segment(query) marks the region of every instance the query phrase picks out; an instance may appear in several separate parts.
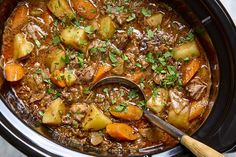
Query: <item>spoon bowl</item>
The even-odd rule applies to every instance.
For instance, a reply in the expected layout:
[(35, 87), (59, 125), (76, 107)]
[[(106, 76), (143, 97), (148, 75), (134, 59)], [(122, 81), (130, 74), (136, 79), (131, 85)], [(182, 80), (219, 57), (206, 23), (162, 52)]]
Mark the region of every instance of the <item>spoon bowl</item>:
[[(199, 157), (223, 157), (223, 155), (210, 147), (191, 137), (169, 123), (161, 119), (148, 109), (144, 110), (143, 115), (153, 124), (161, 129), (165, 131), (176, 139), (183, 145), (189, 149), (192, 153)], [(104, 78), (100, 80), (90, 87), (91, 90), (95, 90), (94, 89), (104, 85), (111, 84), (116, 84), (124, 86), (130, 89), (135, 89), (144, 101), (145, 100), (146, 100), (145, 96), (142, 90), (137, 84), (130, 80), (124, 77), (118, 76), (110, 76)]]

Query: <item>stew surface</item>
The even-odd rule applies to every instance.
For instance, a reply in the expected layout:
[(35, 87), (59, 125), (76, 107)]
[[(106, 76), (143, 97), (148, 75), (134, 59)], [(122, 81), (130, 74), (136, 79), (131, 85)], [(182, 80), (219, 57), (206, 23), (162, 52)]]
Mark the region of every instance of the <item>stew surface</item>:
[[(205, 112), (208, 107), (208, 101), (211, 84), (211, 74), (207, 57), (192, 28), (169, 6), (165, 2), (146, 0), (64, 0), (26, 0), (19, 3), (7, 21), (3, 35), (2, 60), (5, 78), (10, 84), (15, 93), (24, 105), (25, 110), (29, 111), (32, 119), (29, 123), (37, 131), (63, 145), (82, 151), (95, 153), (120, 155), (129, 154), (133, 155), (141, 152), (145, 153), (153, 149), (161, 151), (178, 144), (171, 136), (150, 124), (142, 115), (144, 109), (148, 108), (160, 117), (187, 133), (192, 134), (202, 123), (205, 118)], [(123, 76), (138, 84), (143, 90), (148, 101), (142, 100), (136, 91), (119, 85), (105, 85), (91, 92), (90, 87), (101, 78), (114, 75)]]

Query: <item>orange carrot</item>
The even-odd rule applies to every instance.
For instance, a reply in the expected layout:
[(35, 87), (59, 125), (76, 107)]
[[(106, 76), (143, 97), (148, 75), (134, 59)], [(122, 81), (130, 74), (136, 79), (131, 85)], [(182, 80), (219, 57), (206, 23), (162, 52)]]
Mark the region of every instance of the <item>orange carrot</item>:
[(198, 102), (193, 102), (191, 105), (190, 109), (189, 120), (189, 121), (193, 120), (198, 117), (202, 114), (205, 108), (206, 107), (202, 104)]
[(101, 79), (105, 74), (106, 73), (112, 69), (111, 65), (109, 64), (102, 64), (104, 65), (99, 65), (95, 75), (93, 79), (93, 83), (94, 83)]
[(96, 8), (90, 0), (73, 0), (71, 1), (73, 6), (73, 7), (78, 14), (83, 17), (85, 17), (85, 18), (90, 20), (95, 18), (97, 14), (97, 12)]
[(50, 78), (53, 83), (59, 87), (63, 87), (62, 88), (66, 86), (66, 83), (63, 77), (61, 72), (59, 70), (55, 70), (51, 75), (51, 77)]
[(200, 67), (200, 62), (199, 58), (196, 58), (192, 60), (186, 64), (185, 63), (181, 69), (182, 73), (182, 75), (183, 85), (187, 84), (195, 74), (198, 70)]
[(132, 121), (133, 120), (139, 120), (142, 116), (143, 112), (142, 109), (139, 108), (139, 107), (132, 105), (128, 105), (125, 110), (118, 112), (120, 111), (116, 111), (116, 105), (115, 105), (110, 108), (110, 112), (113, 116), (118, 118)]
[(6, 64), (5, 69), (5, 74), (6, 80), (12, 82), (17, 81), (23, 78), (24, 74), (24, 70), (21, 64), (15, 63), (8, 63), (10, 64)]
[(108, 124), (106, 127), (106, 131), (110, 136), (119, 140), (136, 140), (138, 138), (137, 134), (134, 134), (134, 129), (128, 125), (123, 123), (111, 123), (113, 124)]
[(144, 72), (138, 71), (136, 72), (132, 75), (128, 76), (128, 78), (132, 81), (136, 83), (139, 83), (141, 78), (144, 76)]
[(28, 15), (29, 9), (26, 5), (22, 5), (18, 7), (17, 8), (14, 12), (14, 15), (12, 19), (12, 29), (14, 29), (23, 24), (28, 20)]

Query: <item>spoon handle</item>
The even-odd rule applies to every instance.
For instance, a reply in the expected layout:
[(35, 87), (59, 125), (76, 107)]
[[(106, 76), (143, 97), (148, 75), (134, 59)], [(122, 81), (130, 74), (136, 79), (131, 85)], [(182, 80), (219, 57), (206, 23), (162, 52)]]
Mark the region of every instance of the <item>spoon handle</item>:
[(180, 142), (186, 147), (194, 154), (198, 157), (224, 157), (223, 155), (210, 147), (198, 141), (187, 135), (183, 135), (181, 138)]

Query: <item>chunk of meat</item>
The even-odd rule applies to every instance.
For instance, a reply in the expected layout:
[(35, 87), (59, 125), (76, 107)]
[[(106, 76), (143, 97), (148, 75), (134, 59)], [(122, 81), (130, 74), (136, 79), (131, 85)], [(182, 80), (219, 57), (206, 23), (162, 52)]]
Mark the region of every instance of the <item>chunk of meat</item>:
[(14, 15), (12, 19), (11, 28), (14, 29), (22, 25), (26, 22), (27, 22), (29, 13), (29, 9), (27, 5), (21, 5), (17, 7), (15, 11), (14, 9)]
[(96, 70), (95, 65), (95, 64), (92, 65), (85, 68), (81, 71), (79, 73), (79, 80), (86, 82), (92, 80), (93, 77), (95, 73), (95, 68)]
[(90, 141), (92, 145), (96, 145), (95, 146), (103, 142), (103, 138), (101, 134), (102, 133), (94, 132), (92, 134), (91, 132), (91, 137)]
[(186, 87), (186, 89), (190, 94), (191, 97), (195, 100), (197, 100), (201, 98), (206, 91), (207, 89), (207, 83), (205, 83), (205, 82), (200, 79), (202, 78), (196, 77), (193, 79), (192, 79)]
[(184, 99), (184, 95), (183, 92), (181, 92), (176, 89), (171, 89), (169, 92), (170, 99), (171, 101), (171, 105), (175, 113), (178, 114), (184, 109), (184, 107), (188, 105), (189, 104), (189, 100), (185, 98)]

